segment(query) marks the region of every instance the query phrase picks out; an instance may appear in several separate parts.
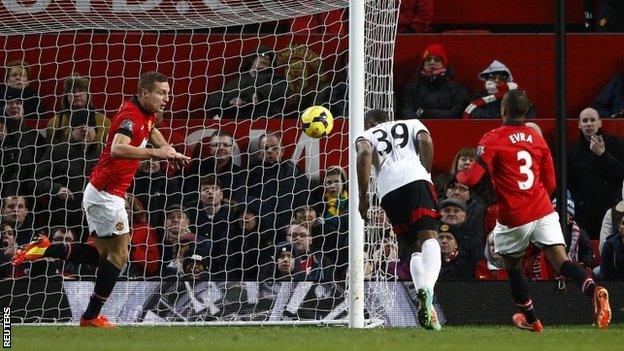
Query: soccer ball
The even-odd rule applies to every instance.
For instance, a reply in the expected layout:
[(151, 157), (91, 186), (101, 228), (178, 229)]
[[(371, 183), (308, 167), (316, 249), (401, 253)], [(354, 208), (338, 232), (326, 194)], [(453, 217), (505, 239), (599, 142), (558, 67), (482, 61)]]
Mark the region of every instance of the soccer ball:
[(324, 107), (320, 106), (312, 106), (305, 110), (300, 117), (301, 125), (305, 134), (313, 138), (320, 138), (329, 134), (333, 127), (333, 117), (330, 111)]

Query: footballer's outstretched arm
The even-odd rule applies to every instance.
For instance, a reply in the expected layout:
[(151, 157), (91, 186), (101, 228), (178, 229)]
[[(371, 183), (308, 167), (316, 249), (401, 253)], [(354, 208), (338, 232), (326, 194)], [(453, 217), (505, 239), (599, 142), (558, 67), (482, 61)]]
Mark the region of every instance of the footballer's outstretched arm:
[(434, 148), (432, 139), (429, 133), (425, 131), (420, 131), (417, 135), (419, 150), (420, 158), (422, 164), (429, 173), (431, 173), (432, 168)]
[(367, 219), (368, 201), (367, 195), (369, 184), (369, 180), (371, 172), (372, 159), (373, 153), (372, 146), (369, 141), (361, 137), (356, 143), (357, 155), (357, 173), (358, 179), (359, 201), (358, 209), (363, 219)]
[(156, 148), (158, 148), (166, 146), (170, 146), (160, 131), (155, 127), (151, 130), (150, 137), (150, 143)]
[(129, 136), (121, 133), (116, 133), (111, 144), (111, 156), (114, 158), (137, 159), (144, 159), (153, 157), (160, 159), (175, 159), (179, 158), (177, 151), (170, 146), (154, 149), (146, 148), (142, 148), (130, 145), (131, 139)]

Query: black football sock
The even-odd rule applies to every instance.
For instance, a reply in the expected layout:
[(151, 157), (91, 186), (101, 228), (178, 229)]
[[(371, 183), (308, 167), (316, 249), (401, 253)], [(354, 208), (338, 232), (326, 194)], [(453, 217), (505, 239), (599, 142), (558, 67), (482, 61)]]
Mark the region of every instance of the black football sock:
[(90, 245), (82, 243), (73, 243), (69, 244), (63, 243), (56, 243), (51, 245), (45, 250), (44, 256), (54, 258), (71, 261), (79, 264), (83, 263), (91, 265), (97, 265), (99, 260), (99, 254), (96, 248)]
[(529, 296), (529, 288), (526, 279), (520, 269), (514, 268), (512, 269), (507, 269), (508, 279), (510, 286), (513, 300), (518, 308), (525, 316), (528, 323), (531, 324), (537, 320), (532, 300)]
[(594, 281), (591, 277), (589, 273), (580, 265), (569, 260), (563, 262), (560, 269), (560, 273), (565, 277), (573, 280), (582, 291), (585, 294), (591, 297), (593, 296), (594, 290), (596, 285)]
[(120, 269), (105, 258), (101, 258), (99, 262), (95, 287), (87, 308), (82, 317), (85, 319), (92, 319), (98, 316), (104, 303), (110, 295), (115, 285), (120, 272)]

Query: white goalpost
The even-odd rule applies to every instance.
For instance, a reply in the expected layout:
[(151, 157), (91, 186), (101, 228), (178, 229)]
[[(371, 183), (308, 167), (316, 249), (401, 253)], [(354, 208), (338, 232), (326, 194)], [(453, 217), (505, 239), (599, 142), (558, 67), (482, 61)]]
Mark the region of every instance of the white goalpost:
[[(188, 167), (179, 171), (162, 162), (143, 160), (126, 199), (132, 230), (131, 256), (102, 312), (113, 322), (125, 325), (292, 325), (347, 325), (351, 328), (415, 324), (409, 292), (397, 281), (396, 241), (371, 191), (371, 221), (365, 225), (358, 212), (355, 137), (364, 130), (363, 117), (372, 108), (386, 109), (393, 116), (393, 64), (399, 0), (278, 0), (94, 1), (6, 0), (0, 3), (0, 70), (6, 79), (0, 85), (1, 135), (2, 259), (0, 263), (0, 305), (10, 306), (13, 322), (38, 325), (75, 325), (88, 302), (96, 276), (95, 268), (78, 262), (43, 260), (14, 267), (9, 264), (12, 251), (42, 233), (57, 243), (89, 243), (89, 234), (80, 204), (90, 171), (96, 163), (109, 132), (110, 121), (123, 101), (133, 97), (140, 73), (159, 71), (170, 77), (172, 96), (158, 128), (173, 146), (193, 159)], [(326, 137), (314, 139), (303, 134), (298, 117), (308, 106), (324, 105), (334, 115), (334, 130)]]

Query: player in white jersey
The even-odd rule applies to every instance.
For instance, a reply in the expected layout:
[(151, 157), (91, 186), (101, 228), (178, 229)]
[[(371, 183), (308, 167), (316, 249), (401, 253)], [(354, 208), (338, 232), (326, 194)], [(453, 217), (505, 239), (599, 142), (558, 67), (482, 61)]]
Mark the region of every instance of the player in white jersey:
[(430, 330), (440, 330), (440, 325), (432, 304), (434, 288), (441, 266), (440, 246), (436, 238), (438, 225), (437, 199), (431, 177), (431, 170), (433, 158), (433, 143), (427, 128), (417, 119), (390, 122), (387, 113), (381, 110), (371, 110), (365, 117), (365, 132), (356, 139), (358, 184), (359, 188), (359, 212), (366, 221), (369, 204), (367, 194), (372, 164), (377, 169), (377, 193), (381, 200), (381, 206), (385, 211), (401, 244), (406, 245), (411, 254), (410, 270), (420, 304), (418, 320), (423, 327)]

